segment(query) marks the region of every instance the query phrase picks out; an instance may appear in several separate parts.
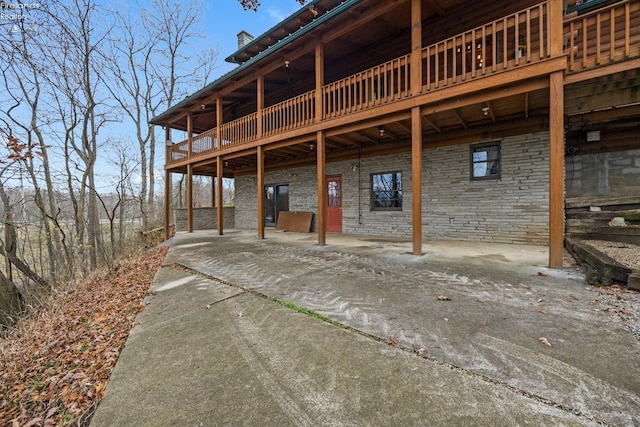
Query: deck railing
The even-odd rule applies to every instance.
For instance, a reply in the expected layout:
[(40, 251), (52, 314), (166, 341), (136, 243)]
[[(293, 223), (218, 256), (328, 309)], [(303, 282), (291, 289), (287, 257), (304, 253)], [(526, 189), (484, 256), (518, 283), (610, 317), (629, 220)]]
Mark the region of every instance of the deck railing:
[(221, 132), (221, 138), (222, 142), (217, 149), (225, 148), (229, 146), (238, 145), (254, 140), (257, 135), (257, 113), (253, 113), (222, 125)]
[[(550, 58), (550, 3), (544, 2), (426, 47), (422, 51), (422, 94), (495, 73)], [(331, 119), (411, 97), (410, 72), (411, 55), (405, 55), (322, 87), (321, 93), (323, 110), (316, 113), (316, 92), (311, 91), (262, 109), (262, 137), (270, 136), (311, 125), (318, 119)], [(640, 56), (640, 0), (625, 0), (583, 15), (566, 18), (564, 24), (565, 52), (568, 56), (569, 74), (619, 61)], [(253, 141), (258, 138), (257, 113), (221, 125), (222, 144), (217, 144), (215, 128), (191, 138), (191, 145), (186, 141), (168, 147), (167, 164), (176, 163), (194, 156), (203, 156), (213, 151)]]
[(266, 108), (262, 110), (263, 131), (263, 135), (267, 136), (309, 125), (314, 122), (315, 114), (315, 91), (311, 91)]
[(191, 141), (191, 152), (192, 156), (212, 151), (217, 148), (217, 141), (216, 136), (217, 128), (214, 128), (193, 137)]
[(422, 63), (423, 69), (422, 92), (429, 91), (524, 64), (538, 61), (549, 56), (550, 51), (549, 40), (549, 4), (545, 2), (540, 4), (426, 47), (422, 51)]
[(627, 0), (584, 14), (565, 20), (565, 50), (568, 55), (569, 72), (577, 72), (623, 60), (640, 55), (640, 2)]
[(332, 118), (362, 110), (410, 96), (410, 78), (409, 71), (410, 55), (405, 55), (346, 78), (326, 85), (322, 88), (323, 106), (324, 104), (323, 118)]

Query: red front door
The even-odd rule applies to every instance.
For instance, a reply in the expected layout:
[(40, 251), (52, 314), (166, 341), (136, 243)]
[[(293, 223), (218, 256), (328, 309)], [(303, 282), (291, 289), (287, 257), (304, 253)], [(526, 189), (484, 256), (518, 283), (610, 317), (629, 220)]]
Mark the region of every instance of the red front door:
[(326, 227), (326, 231), (331, 232), (342, 232), (342, 176), (328, 176), (326, 179), (327, 207), (326, 211), (327, 215)]

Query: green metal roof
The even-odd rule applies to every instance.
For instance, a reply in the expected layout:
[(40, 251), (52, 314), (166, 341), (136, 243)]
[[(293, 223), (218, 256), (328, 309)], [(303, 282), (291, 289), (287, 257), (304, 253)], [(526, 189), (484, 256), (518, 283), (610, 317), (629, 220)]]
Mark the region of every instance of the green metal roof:
[[(204, 94), (213, 90), (218, 86), (243, 71), (251, 67), (258, 62), (272, 54), (333, 18), (356, 5), (363, 0), (347, 0), (318, 17), (306, 25), (295, 31), (257, 55), (214, 81), (170, 108), (166, 111), (151, 119), (149, 123), (159, 125), (180, 109), (183, 108)], [(275, 29), (294, 19), (300, 11), (304, 12), (310, 5), (307, 5), (295, 14), (280, 23)], [(322, 0), (316, 0), (309, 4), (315, 4)]]

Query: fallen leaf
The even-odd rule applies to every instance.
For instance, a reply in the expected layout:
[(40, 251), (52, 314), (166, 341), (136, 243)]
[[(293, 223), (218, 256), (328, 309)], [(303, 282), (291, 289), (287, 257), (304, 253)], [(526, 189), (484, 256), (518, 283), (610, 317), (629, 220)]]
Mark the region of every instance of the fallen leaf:
[(544, 298), (540, 298), (536, 301), (539, 303), (543, 302), (544, 300)]
[(391, 336), (385, 341), (389, 344), (395, 347), (399, 344), (398, 343), (397, 339), (393, 336)]
[(238, 318), (239, 317), (243, 317), (244, 315), (245, 314), (241, 311), (237, 313)]
[(425, 353), (426, 349), (425, 348), (421, 348), (417, 350), (417, 355), (421, 357), (423, 357)]
[(206, 309), (210, 309), (211, 307), (210, 303), (209, 305), (208, 303), (205, 307)]
[(548, 277), (548, 274), (546, 274), (542, 272), (538, 272), (537, 275), (541, 277)]
[(477, 301), (481, 303), (485, 303), (487, 301), (483, 299), (478, 299)]
[(543, 309), (545, 308), (540, 308), (539, 307), (538, 312), (544, 314), (549, 314)]
[(451, 301), (451, 298), (447, 296), (443, 295), (439, 295), (441, 296), (438, 296), (438, 300), (443, 301)]
[(551, 347), (551, 345), (549, 341), (544, 337), (540, 337), (539, 336), (538, 341), (545, 345), (549, 347)]

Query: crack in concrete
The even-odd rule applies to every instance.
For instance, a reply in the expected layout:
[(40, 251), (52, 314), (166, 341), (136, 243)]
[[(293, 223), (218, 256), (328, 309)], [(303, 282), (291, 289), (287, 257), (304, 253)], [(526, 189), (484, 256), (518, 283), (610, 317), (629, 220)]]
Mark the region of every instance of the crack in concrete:
[[(420, 355), (416, 349), (399, 345), (394, 337), (383, 338), (378, 336), (334, 320), (303, 307), (293, 306), (291, 302), (267, 295), (255, 289), (235, 284), (223, 279), (204, 273), (187, 266), (175, 262), (168, 267), (176, 269), (243, 291), (242, 293), (234, 295), (218, 302), (224, 301), (246, 293), (281, 305), (298, 312), (317, 319), (335, 326), (398, 349), (452, 370), (472, 376), (485, 382), (499, 386), (512, 392), (537, 401), (547, 406), (558, 409), (602, 426), (610, 426), (607, 422), (582, 412), (570, 406), (493, 378), (479, 372), (450, 363), (425, 354)], [(296, 307), (301, 308), (296, 311)]]

